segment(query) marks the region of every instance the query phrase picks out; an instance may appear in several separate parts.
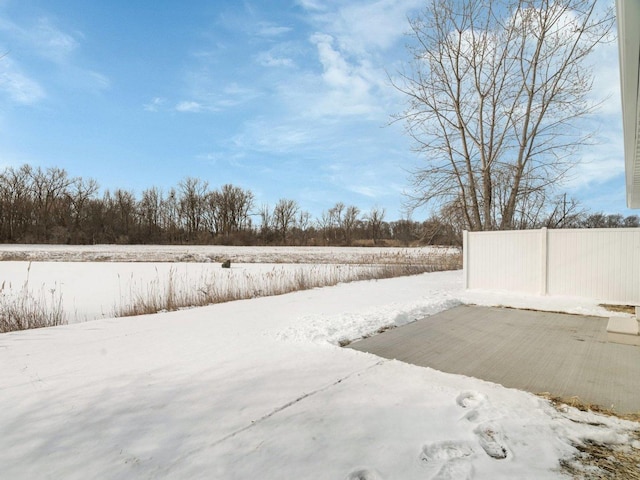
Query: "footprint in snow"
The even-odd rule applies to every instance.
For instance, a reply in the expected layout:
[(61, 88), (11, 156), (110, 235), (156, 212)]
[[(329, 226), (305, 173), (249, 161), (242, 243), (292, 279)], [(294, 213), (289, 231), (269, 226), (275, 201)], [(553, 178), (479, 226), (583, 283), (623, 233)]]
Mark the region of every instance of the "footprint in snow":
[(346, 478), (346, 480), (382, 480), (382, 477), (373, 470), (365, 469), (361, 469), (353, 472), (349, 474)]
[(467, 391), (459, 394), (456, 399), (456, 404), (461, 407), (467, 410), (467, 413), (462, 417), (471, 422), (475, 423), (479, 421), (480, 414), (478, 410), (482, 405), (486, 403), (486, 396), (478, 392), (471, 391)]
[(473, 476), (473, 467), (471, 463), (462, 459), (455, 459), (444, 464), (432, 479), (433, 480), (471, 480)]
[(429, 467), (439, 467), (436, 474), (431, 478), (434, 480), (467, 480), (471, 478), (473, 473), (473, 467), (470, 461), (475, 452), (470, 445), (462, 442), (444, 441), (426, 445), (423, 447), (420, 457), (422, 463)]
[(484, 395), (477, 392), (470, 391), (466, 391), (459, 394), (456, 399), (456, 403), (463, 408), (477, 408), (485, 402), (486, 398)]
[(423, 447), (420, 458), (423, 462), (429, 464), (445, 462), (451, 460), (473, 456), (474, 451), (470, 445), (461, 442), (443, 441), (430, 444)]
[(509, 454), (503, 435), (500, 429), (490, 424), (486, 424), (478, 427), (473, 431), (478, 437), (479, 443), (487, 455), (497, 460), (505, 459)]

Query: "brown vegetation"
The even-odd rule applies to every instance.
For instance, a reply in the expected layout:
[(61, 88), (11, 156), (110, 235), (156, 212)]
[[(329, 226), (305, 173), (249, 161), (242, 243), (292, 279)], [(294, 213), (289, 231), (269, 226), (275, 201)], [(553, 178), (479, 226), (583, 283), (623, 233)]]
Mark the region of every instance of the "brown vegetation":
[(214, 304), (246, 299), (284, 294), (292, 292), (358, 281), (380, 279), (421, 274), (422, 273), (457, 269), (461, 267), (461, 254), (431, 255), (419, 263), (412, 263), (399, 257), (392, 258), (384, 256), (369, 264), (352, 265), (316, 266), (281, 269), (277, 267), (266, 273), (258, 273), (244, 272), (240, 275), (230, 276), (225, 283), (216, 281), (216, 277), (202, 278), (195, 283), (175, 277), (175, 272), (171, 271), (168, 280), (157, 278), (140, 290), (129, 292), (129, 301), (124, 301), (116, 312), (116, 316), (133, 316)]
[[(99, 194), (98, 184), (93, 180), (69, 177), (66, 171), (56, 168), (41, 169), (25, 165), (18, 168), (8, 167), (0, 171), (0, 243), (111, 244), (186, 244), (348, 246), (356, 245), (387, 246), (460, 245), (463, 223), (453, 211), (418, 223), (408, 218), (386, 222), (384, 208), (373, 206), (369, 212), (361, 212), (359, 208), (338, 202), (315, 219), (294, 200), (280, 199), (272, 209), (268, 205), (256, 206), (253, 192), (228, 184), (213, 189), (203, 180), (187, 177), (166, 192), (150, 186), (138, 197), (131, 191), (119, 189)], [(581, 213), (569, 215), (563, 202), (562, 222), (519, 223), (516, 228), (557, 227), (639, 227), (639, 216), (606, 215)], [(549, 220), (558, 214), (551, 212)]]
[[(593, 441), (575, 442), (574, 446), (579, 452), (575, 457), (561, 461), (561, 470), (577, 480), (640, 480), (640, 448), (631, 444), (617, 445), (600, 443)], [(620, 414), (612, 410), (583, 402), (578, 397), (564, 398), (552, 396), (548, 394), (539, 395), (549, 400), (555, 408), (562, 412), (569, 406), (585, 412), (589, 411), (608, 416), (613, 416), (635, 422), (640, 422), (640, 412), (633, 414)], [(633, 440), (640, 443), (640, 423), (638, 429), (630, 433)]]
[(67, 320), (62, 307), (62, 297), (53, 290), (46, 292), (42, 289), (37, 293), (32, 290), (27, 279), (18, 294), (11, 294), (5, 281), (0, 286), (0, 333), (67, 324)]

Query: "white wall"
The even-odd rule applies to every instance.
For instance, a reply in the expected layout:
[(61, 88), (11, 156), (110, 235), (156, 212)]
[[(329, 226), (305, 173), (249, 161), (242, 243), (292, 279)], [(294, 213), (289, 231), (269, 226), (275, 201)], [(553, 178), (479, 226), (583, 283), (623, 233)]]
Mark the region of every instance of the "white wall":
[(464, 265), (465, 287), (472, 289), (496, 289), (543, 295), (566, 295), (593, 298), (603, 302), (640, 305), (640, 228), (627, 229), (599, 229), (535, 230), (488, 232), (464, 232)]

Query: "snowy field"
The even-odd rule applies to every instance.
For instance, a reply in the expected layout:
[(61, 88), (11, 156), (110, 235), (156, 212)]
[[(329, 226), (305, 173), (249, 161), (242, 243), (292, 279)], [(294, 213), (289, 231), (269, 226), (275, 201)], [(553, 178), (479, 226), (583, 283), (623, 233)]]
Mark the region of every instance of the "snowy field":
[(331, 247), (250, 247), (218, 246), (99, 245), (77, 246), (55, 245), (0, 245), (0, 261), (16, 260), (27, 261), (50, 261), (121, 262), (221, 262), (228, 259), (235, 263), (287, 263), (332, 264), (374, 263), (382, 261), (391, 262), (407, 258), (421, 260), (445, 253), (456, 254), (460, 249), (449, 247), (396, 248), (378, 247), (351, 247), (347, 248)]
[(49, 305), (61, 301), (69, 324), (102, 318), (114, 317), (122, 309), (127, 309), (141, 296), (155, 296), (163, 294), (170, 282), (178, 295), (189, 290), (213, 284), (220, 290), (235, 289), (251, 292), (250, 296), (264, 296), (268, 284), (281, 283), (301, 272), (315, 278), (344, 278), (368, 267), (351, 264), (314, 264), (302, 263), (280, 264), (258, 263), (232, 264), (231, 269), (222, 269), (219, 263), (117, 262), (70, 262), (58, 261), (18, 262), (0, 262), (0, 284), (5, 283), (1, 293), (5, 298), (21, 296), (25, 285), (35, 298)]
[[(577, 453), (573, 443), (595, 441), (640, 448), (630, 434), (637, 424), (573, 410), (559, 411), (537, 396), (478, 380), (417, 367), (336, 346), (340, 341), (359, 338), (383, 326), (400, 325), (462, 303), (525, 307), (609, 316), (595, 302), (583, 299), (535, 297), (496, 292), (463, 292), (460, 270), (384, 280), (359, 282), (167, 313), (127, 318), (107, 318), (59, 327), (1, 334), (0, 344), (0, 479), (121, 479), (156, 478), (179, 479), (531, 479), (564, 478), (559, 464)], [(116, 293), (104, 263), (47, 263), (31, 263), (30, 281), (63, 283), (78, 309), (111, 301), (105, 292)], [(14, 268), (13, 282), (20, 283), (29, 262), (2, 262), (2, 279)], [(140, 282), (152, 280), (159, 265), (147, 265), (133, 276)], [(232, 276), (247, 268), (271, 268), (275, 266), (238, 265)], [(129, 271), (116, 268), (110, 274), (131, 277)], [(174, 268), (204, 268), (208, 265), (180, 264)], [(119, 267), (134, 268), (129, 262)]]

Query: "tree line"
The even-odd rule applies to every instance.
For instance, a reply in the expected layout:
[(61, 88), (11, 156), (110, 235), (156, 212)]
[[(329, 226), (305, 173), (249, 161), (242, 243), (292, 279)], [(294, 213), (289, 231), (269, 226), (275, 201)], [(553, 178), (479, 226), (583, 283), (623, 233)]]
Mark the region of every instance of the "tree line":
[[(455, 245), (460, 244), (464, 222), (456, 216), (454, 211), (420, 222), (408, 218), (392, 221), (385, 221), (385, 210), (377, 206), (364, 213), (358, 207), (338, 202), (315, 219), (293, 199), (280, 199), (273, 207), (256, 204), (255, 196), (250, 190), (229, 184), (215, 189), (199, 178), (187, 177), (166, 192), (154, 187), (144, 190), (138, 197), (132, 191), (120, 189), (101, 192), (95, 180), (69, 176), (65, 170), (53, 167), (45, 169), (24, 165), (20, 167), (7, 167), (0, 172), (0, 243), (17, 243), (99, 244), (104, 243), (135, 244), (222, 244), (245, 245)], [(575, 200), (567, 201), (565, 197), (552, 211), (520, 224), (519, 228), (562, 228), (639, 227), (640, 223), (638, 216), (590, 214), (581, 209)]]
[(419, 240), (420, 224), (411, 220), (385, 221), (385, 209), (375, 207), (363, 214), (359, 208), (339, 202), (315, 219), (293, 199), (280, 199), (273, 207), (256, 204), (254, 193), (249, 190), (229, 184), (213, 189), (207, 182), (197, 178), (187, 177), (165, 192), (155, 187), (148, 188), (138, 196), (132, 191), (121, 189), (101, 191), (96, 180), (69, 176), (65, 170), (54, 167), (44, 169), (25, 165), (19, 167), (7, 167), (0, 172), (0, 243), (96, 244), (101, 243), (140, 244), (330, 245), (377, 244), (393, 243), (408, 244)]

